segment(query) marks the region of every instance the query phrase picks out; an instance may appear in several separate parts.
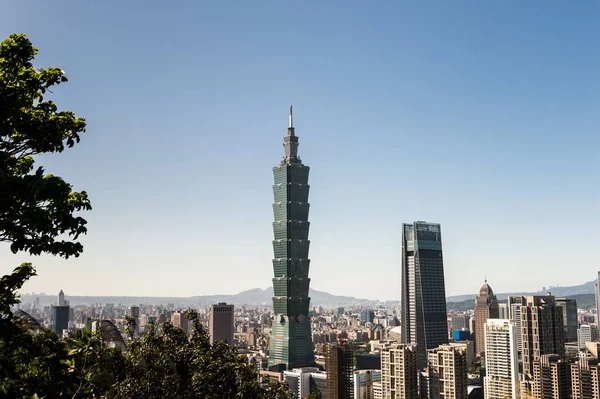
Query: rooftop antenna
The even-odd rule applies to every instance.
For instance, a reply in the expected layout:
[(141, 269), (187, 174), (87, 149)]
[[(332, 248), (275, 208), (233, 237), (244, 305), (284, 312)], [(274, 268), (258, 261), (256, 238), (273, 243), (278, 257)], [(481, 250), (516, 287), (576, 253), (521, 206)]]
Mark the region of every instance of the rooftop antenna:
[(289, 114), (289, 128), (293, 128), (293, 114), (292, 105), (290, 105)]

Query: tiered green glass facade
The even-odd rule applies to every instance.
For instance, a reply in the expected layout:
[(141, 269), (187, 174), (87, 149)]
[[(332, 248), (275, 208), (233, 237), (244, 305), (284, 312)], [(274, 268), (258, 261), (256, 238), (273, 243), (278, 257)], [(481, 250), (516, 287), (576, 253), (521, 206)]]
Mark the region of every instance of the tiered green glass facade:
[(314, 365), (314, 360), (309, 312), (310, 299), (309, 294), (309, 261), (308, 256), (310, 243), (308, 236), (310, 223), (308, 222), (309, 206), (308, 200), (309, 188), (308, 181), (309, 167), (303, 165), (297, 154), (298, 138), (294, 132), (294, 128), (290, 127), (284, 140), (285, 156), (279, 165), (273, 169), (274, 177), (274, 201), (273, 208), (275, 220), (273, 224), (274, 236), (273, 244), (274, 254), (273, 264), (274, 272), (273, 284), (274, 294), (273, 300), (274, 312), (270, 345), (269, 366), (285, 369), (289, 369)]

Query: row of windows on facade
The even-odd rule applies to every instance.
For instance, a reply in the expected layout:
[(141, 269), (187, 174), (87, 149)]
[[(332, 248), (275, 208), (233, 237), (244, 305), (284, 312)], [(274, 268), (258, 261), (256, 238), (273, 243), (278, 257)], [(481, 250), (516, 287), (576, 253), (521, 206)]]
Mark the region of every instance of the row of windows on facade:
[[(291, 185), (293, 184), (298, 186), (301, 187), (305, 186), (305, 184), (308, 187), (311, 187), (307, 184), (296, 182), (287, 182), (287, 185)], [(284, 183), (278, 183), (273, 186), (276, 187), (280, 188)]]
[[(302, 205), (311, 205), (307, 202), (297, 201), (287, 201), (287, 204), (293, 204), (291, 203)], [(275, 202), (274, 204), (279, 206), (280, 208), (283, 203), (283, 201), (279, 201), (281, 202)]]
[(233, 311), (233, 307), (213, 307), (214, 311), (221, 312), (229, 312)]

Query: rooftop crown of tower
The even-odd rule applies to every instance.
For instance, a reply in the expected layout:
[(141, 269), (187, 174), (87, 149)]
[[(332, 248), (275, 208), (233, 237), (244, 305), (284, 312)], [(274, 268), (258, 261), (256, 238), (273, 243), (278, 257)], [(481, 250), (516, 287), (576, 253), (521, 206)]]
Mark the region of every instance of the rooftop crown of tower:
[(484, 284), (480, 289), (479, 294), (481, 296), (494, 296), (494, 294), (492, 288), (487, 283), (487, 279)]
[(282, 164), (297, 163), (301, 161), (297, 154), (298, 150), (298, 138), (295, 134), (295, 129), (293, 126), (293, 110), (292, 105), (290, 105), (289, 114), (289, 124), (287, 134), (284, 138), (284, 143), (285, 155), (281, 163)]

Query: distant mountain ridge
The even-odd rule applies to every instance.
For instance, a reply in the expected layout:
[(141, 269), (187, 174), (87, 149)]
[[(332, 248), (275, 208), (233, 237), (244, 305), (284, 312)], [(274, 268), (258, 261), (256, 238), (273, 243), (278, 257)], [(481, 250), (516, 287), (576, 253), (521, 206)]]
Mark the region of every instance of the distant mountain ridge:
[[(173, 304), (185, 306), (206, 306), (213, 303), (222, 302), (232, 303), (236, 305), (265, 306), (272, 306), (273, 288), (264, 289), (256, 288), (229, 295), (209, 295), (186, 297), (154, 297), (146, 296), (142, 297), (128, 296), (66, 296), (72, 305), (86, 304), (90, 305), (98, 303), (110, 303), (126, 305), (153, 304)], [(357, 298), (349, 296), (340, 296), (317, 290), (310, 289), (311, 306), (320, 306), (375, 305), (387, 301), (381, 301)], [(499, 300), (504, 300), (511, 295), (546, 295), (549, 290), (556, 297), (573, 297), (594, 294), (594, 280), (580, 285), (561, 287), (552, 287), (545, 291), (529, 292), (496, 293)], [(56, 303), (56, 295), (40, 295), (22, 294), (21, 299), (23, 303), (33, 302), (36, 298), (40, 298), (40, 304), (47, 305)], [(476, 293), (446, 297), (448, 303), (458, 303), (468, 301), (474, 301)], [(449, 310), (453, 307), (449, 305)]]
[[(595, 280), (578, 285), (561, 287), (560, 286), (550, 287), (546, 290), (542, 290), (535, 292), (524, 292), (502, 293), (496, 293), (497, 299), (502, 300), (506, 300), (508, 296), (529, 295), (545, 295), (549, 292), (556, 297), (567, 297), (579, 295), (591, 294), (595, 294), (594, 288)], [(477, 293), (467, 294), (447, 297), (447, 302), (461, 302), (470, 299), (475, 299)]]
[[(126, 305), (153, 304), (171, 304), (187, 306), (206, 306), (214, 303), (225, 302), (237, 305), (263, 306), (272, 306), (273, 288), (270, 287), (266, 289), (255, 288), (231, 295), (209, 295), (186, 297), (146, 297), (124, 296), (70, 296), (67, 292), (66, 299), (73, 305), (87, 304), (87, 305), (111, 303)], [(377, 301), (374, 301), (347, 296), (338, 296), (322, 291), (310, 289), (311, 306), (344, 306), (353, 304), (358, 305), (364, 305)], [(22, 303), (32, 302), (39, 297), (41, 305), (47, 305), (56, 303), (56, 295), (37, 295), (25, 294), (21, 296)]]
[[(568, 298), (576, 300), (578, 309), (589, 310), (595, 309), (595, 294), (579, 294), (577, 295), (568, 295)], [(463, 301), (455, 302), (447, 301), (447, 310), (449, 311), (462, 312), (474, 309), (475, 300), (471, 299), (468, 299)]]

